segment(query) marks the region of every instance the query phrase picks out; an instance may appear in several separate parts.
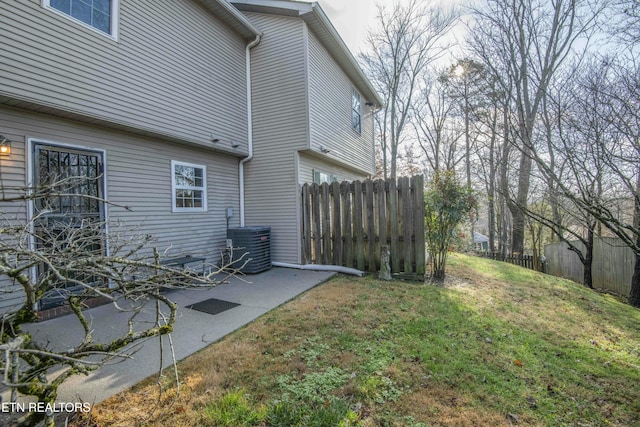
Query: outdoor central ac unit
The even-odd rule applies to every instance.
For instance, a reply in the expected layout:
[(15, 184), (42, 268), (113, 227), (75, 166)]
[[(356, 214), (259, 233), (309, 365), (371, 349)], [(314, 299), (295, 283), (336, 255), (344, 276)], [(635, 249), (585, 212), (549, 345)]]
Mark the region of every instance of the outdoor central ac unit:
[(232, 268), (238, 268), (243, 273), (252, 274), (261, 272), (271, 268), (271, 264), (270, 227), (240, 227), (238, 228), (229, 228), (227, 231), (227, 239), (231, 240), (231, 244), (233, 248)]

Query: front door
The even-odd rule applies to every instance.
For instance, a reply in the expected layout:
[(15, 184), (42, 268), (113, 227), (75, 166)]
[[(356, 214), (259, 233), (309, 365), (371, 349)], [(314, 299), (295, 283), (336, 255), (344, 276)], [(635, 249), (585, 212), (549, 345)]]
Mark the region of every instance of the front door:
[[(33, 146), (34, 196), (34, 210), (35, 246), (50, 256), (58, 273), (67, 280), (51, 279), (55, 284), (55, 288), (45, 293), (40, 305), (41, 310), (64, 304), (69, 295), (73, 293), (84, 293), (86, 289), (77, 282), (90, 284), (99, 279), (85, 272), (64, 268), (64, 258), (81, 256), (85, 254), (101, 255), (105, 253), (104, 227), (105, 223), (104, 202), (104, 190), (103, 153), (35, 142)], [(42, 262), (37, 269), (37, 274), (52, 277), (52, 266)]]

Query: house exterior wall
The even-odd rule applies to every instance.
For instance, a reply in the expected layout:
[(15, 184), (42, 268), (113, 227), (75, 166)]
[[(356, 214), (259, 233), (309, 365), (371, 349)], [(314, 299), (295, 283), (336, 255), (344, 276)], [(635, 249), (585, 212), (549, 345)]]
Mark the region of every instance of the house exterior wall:
[[(25, 152), (28, 140), (53, 142), (84, 148), (105, 150), (105, 162), (107, 199), (113, 204), (108, 206), (108, 219), (111, 223), (122, 222), (125, 227), (137, 228), (139, 233), (152, 234), (157, 240), (152, 244), (161, 251), (168, 249), (167, 256), (178, 256), (184, 253), (207, 257), (212, 263), (219, 263), (220, 249), (225, 247), (226, 229), (226, 208), (239, 209), (237, 159), (229, 155), (213, 154), (209, 151), (160, 141), (120, 131), (116, 131), (23, 110), (0, 106), (0, 127), (12, 141), (12, 152), (9, 158), (0, 158), (2, 185), (26, 186), (27, 157)], [(208, 208), (206, 212), (172, 212), (171, 160), (187, 162), (206, 166)], [(12, 204), (2, 203), (0, 209), (6, 217), (23, 221), (26, 217), (26, 207), (24, 203)], [(0, 297), (0, 309), (21, 300), (21, 293)], [(239, 226), (236, 215), (230, 222), (230, 226)], [(109, 231), (118, 230), (114, 225)]]
[(310, 150), (320, 151), (321, 147), (329, 150), (328, 157), (360, 170), (371, 176), (375, 173), (374, 141), (373, 134), (373, 115), (371, 109), (364, 104), (370, 101), (361, 96), (361, 133), (352, 128), (352, 83), (344, 72), (332, 58), (329, 53), (321, 44), (313, 32), (309, 31), (308, 36), (308, 63), (310, 126)]
[[(347, 76), (303, 20), (299, 18), (265, 13), (245, 12), (246, 16), (264, 33), (261, 43), (252, 50), (252, 89), (254, 157), (246, 166), (246, 226), (270, 226), (272, 234), (272, 260), (281, 262), (301, 263), (300, 236), (300, 184), (313, 181), (313, 169), (325, 171), (348, 180), (362, 179), (375, 172), (372, 115), (363, 96), (361, 100), (362, 131), (358, 134), (351, 125), (352, 84)], [(329, 154), (323, 154), (322, 149), (329, 149)]]
[(154, 132), (197, 143), (210, 144), (212, 133), (222, 140), (238, 143), (238, 154), (247, 154), (247, 131), (245, 61), (245, 41), (225, 24), (193, 0), (119, 1), (119, 34), (116, 40), (92, 30), (42, 6), (41, 0), (13, 0), (0, 2), (0, 21), (3, 27), (0, 42), (0, 101), (17, 106), (16, 100), (27, 101), (48, 108)]
[(254, 158), (245, 165), (245, 226), (271, 226), (272, 257), (273, 261), (300, 263), (300, 253), (297, 223), (299, 219), (296, 185), (297, 179), (296, 159), (297, 151), (306, 148), (308, 139), (307, 86), (305, 55), (306, 47), (304, 23), (299, 19), (252, 13), (246, 14), (264, 34), (261, 43), (252, 50), (252, 80), (253, 134)]
[(314, 171), (325, 173), (334, 176), (339, 182), (348, 181), (365, 180), (368, 176), (352, 169), (346, 168), (341, 164), (329, 162), (315, 154), (307, 153), (301, 153), (299, 157), (299, 163), (298, 184), (303, 185), (307, 183), (313, 183), (313, 177)]
[[(3, 190), (2, 199), (9, 199), (18, 197), (23, 193), (18, 189), (25, 188), (26, 178), (24, 163), (26, 156), (24, 144), (13, 142), (20, 139), (20, 129), (8, 121), (5, 121), (4, 117), (0, 112), (0, 124), (1, 134), (12, 141), (11, 156), (0, 156), (0, 184)], [(0, 202), (0, 217), (3, 227), (26, 224), (27, 216), (27, 207), (25, 202)], [(5, 276), (0, 276), (0, 315), (4, 308), (23, 302), (23, 294), (19, 291), (23, 288), (8, 280)], [(9, 241), (7, 235), (0, 235), (0, 238), (6, 240), (2, 243), (15, 244), (18, 242)]]

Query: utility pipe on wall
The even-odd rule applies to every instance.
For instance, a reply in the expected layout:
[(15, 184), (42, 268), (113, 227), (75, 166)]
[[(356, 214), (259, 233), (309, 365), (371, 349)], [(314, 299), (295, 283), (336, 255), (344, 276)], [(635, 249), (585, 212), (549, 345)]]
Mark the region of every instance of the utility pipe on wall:
[(248, 132), (248, 155), (239, 162), (239, 183), (240, 205), (240, 226), (245, 227), (245, 189), (244, 168), (244, 164), (253, 159), (253, 142), (252, 119), (252, 110), (251, 67), (251, 49), (260, 43), (261, 39), (261, 35), (258, 35), (254, 40), (246, 46), (246, 71), (247, 93), (247, 110)]

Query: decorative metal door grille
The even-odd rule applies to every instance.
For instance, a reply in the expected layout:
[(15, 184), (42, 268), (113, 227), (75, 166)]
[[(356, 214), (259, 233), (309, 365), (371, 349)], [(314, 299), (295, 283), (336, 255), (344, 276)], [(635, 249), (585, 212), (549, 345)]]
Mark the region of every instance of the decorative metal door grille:
[[(34, 147), (34, 185), (35, 203), (34, 216), (35, 238), (37, 247), (47, 252), (54, 262), (58, 253), (61, 259), (71, 253), (70, 248), (74, 244), (74, 251), (91, 255), (105, 254), (104, 223), (104, 182), (102, 153), (79, 150), (36, 143)], [(101, 279), (84, 272), (66, 269), (63, 263), (55, 269), (67, 279), (65, 283), (58, 283), (44, 295), (40, 309), (44, 309), (63, 304), (69, 295), (84, 293), (85, 288), (77, 282), (89, 284)], [(43, 264), (37, 268), (37, 275), (51, 275), (51, 268)]]

